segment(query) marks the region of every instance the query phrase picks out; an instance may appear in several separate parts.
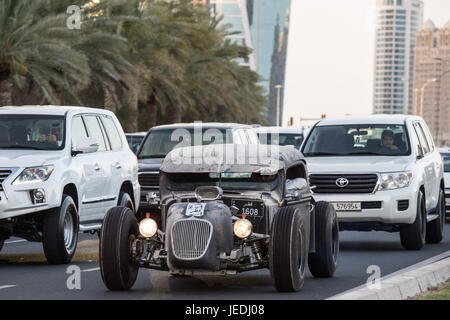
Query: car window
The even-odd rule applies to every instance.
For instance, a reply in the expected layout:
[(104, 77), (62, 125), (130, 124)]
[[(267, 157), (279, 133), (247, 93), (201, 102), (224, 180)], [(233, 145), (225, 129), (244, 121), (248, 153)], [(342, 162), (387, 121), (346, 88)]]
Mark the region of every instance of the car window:
[(101, 119), (107, 134), (111, 147), (112, 150), (118, 150), (122, 149), (123, 144), (118, 130), (112, 118), (108, 116), (103, 116)]
[(85, 126), (83, 120), (81, 116), (77, 116), (72, 119), (71, 139), (72, 147), (73, 148), (74, 148), (80, 139), (88, 137)]
[(99, 144), (99, 148), (98, 151), (106, 151), (107, 149), (106, 143), (103, 134), (102, 129), (98, 121), (97, 116), (93, 115), (87, 115), (83, 117), (85, 118), (84, 119), (89, 132), (89, 136), (92, 137), (96, 138)]
[(312, 130), (302, 148), (304, 155), (309, 157), (322, 156), (351, 156), (355, 155), (362, 156), (371, 156), (375, 155), (382, 156), (389, 156), (410, 155), (410, 150), (409, 141), (407, 137), (406, 129), (404, 125), (380, 124), (373, 125), (355, 124), (349, 125), (341, 125), (317, 126)]
[(450, 172), (450, 153), (441, 153), (442, 156), (444, 161), (444, 172)]
[(246, 129), (249, 140), (249, 143), (252, 144), (259, 144), (259, 140), (257, 134), (252, 130), (247, 130)]
[(414, 128), (416, 132), (418, 138), (423, 151), (424, 156), (425, 155), (429, 153), (429, 147), (424, 134), (418, 122), (415, 122), (414, 124)]
[(424, 123), (419, 123), (419, 124), (425, 135), (426, 140), (428, 144), (431, 153), (432, 152), (433, 152), (435, 148), (433, 139), (429, 130), (426, 124)]

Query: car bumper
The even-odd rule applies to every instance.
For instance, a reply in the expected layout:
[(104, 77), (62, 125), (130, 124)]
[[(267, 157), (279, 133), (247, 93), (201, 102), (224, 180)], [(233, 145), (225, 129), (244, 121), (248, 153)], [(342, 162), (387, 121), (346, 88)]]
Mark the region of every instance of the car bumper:
[[(14, 172), (10, 177), (3, 182), (3, 191), (0, 191), (0, 220), (38, 212), (60, 206), (62, 197), (61, 188), (56, 182), (51, 179), (44, 182), (23, 184), (21, 185), (12, 185), (12, 181), (14, 181), (15, 175)], [(44, 200), (41, 202), (34, 200), (33, 191), (39, 189), (43, 191), (45, 196)]]
[(387, 224), (411, 224), (415, 221), (417, 205), (417, 190), (411, 187), (387, 191), (378, 191), (372, 194), (313, 194), (315, 201), (327, 201), (331, 203), (344, 202), (361, 202), (362, 207), (361, 211), (337, 211), (337, 214), (339, 222), (377, 222)]

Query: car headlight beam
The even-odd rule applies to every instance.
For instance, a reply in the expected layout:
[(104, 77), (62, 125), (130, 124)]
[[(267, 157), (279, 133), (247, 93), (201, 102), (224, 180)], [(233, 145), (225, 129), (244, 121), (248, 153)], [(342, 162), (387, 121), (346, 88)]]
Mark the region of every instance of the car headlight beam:
[(150, 218), (144, 218), (139, 224), (139, 231), (141, 235), (147, 238), (151, 238), (152, 237), (157, 233), (158, 227), (156, 221)]
[(252, 224), (249, 220), (245, 219), (238, 219), (234, 224), (234, 234), (239, 238), (244, 239), (248, 237), (252, 234)]

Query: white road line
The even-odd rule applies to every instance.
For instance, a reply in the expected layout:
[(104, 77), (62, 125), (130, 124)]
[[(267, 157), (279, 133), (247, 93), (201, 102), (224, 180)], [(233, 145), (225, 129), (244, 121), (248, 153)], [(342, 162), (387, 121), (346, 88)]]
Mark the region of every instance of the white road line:
[[(381, 278), (380, 281), (382, 281), (401, 274), (420, 268), (433, 263), (444, 259), (448, 257), (450, 257), (450, 250), (425, 260), (395, 272), (387, 275)], [(330, 299), (336, 296), (338, 296), (367, 287), (366, 283), (359, 286), (345, 291), (337, 294), (326, 299)]]
[(96, 268), (95, 268), (83, 270), (80, 272), (89, 272), (98, 271), (101, 269), (98, 267)]
[(6, 240), (5, 244), (10, 244), (24, 242), (28, 241), (23, 239), (21, 240), (7, 241)]
[(0, 286), (0, 290), (2, 289), (6, 289), (9, 288), (16, 287), (16, 285), (3, 285), (5, 286)]

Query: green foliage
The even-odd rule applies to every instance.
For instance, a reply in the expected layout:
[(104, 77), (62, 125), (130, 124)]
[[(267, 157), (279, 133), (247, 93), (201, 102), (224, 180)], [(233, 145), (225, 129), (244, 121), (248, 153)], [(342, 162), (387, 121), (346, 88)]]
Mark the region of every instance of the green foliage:
[[(19, 89), (26, 83), (39, 87), (42, 96), (35, 99), (35, 103), (57, 103), (83, 104), (95, 102), (94, 106), (107, 108), (114, 111), (119, 115), (124, 126), (131, 130), (145, 130), (154, 125), (161, 123), (198, 120), (209, 121), (228, 121), (252, 123), (264, 123), (262, 111), (266, 103), (266, 94), (258, 83), (258, 74), (240, 65), (237, 61), (248, 58), (249, 49), (229, 40), (230, 33), (227, 27), (221, 24), (220, 17), (211, 17), (204, 8), (192, 5), (189, 0), (104, 0), (86, 5), (87, 0), (1, 0), (0, 5), (0, 81), (12, 81)], [(71, 30), (66, 26), (67, 8), (71, 5), (83, 6), (81, 30)], [(93, 92), (102, 92), (104, 96), (92, 97)]]

